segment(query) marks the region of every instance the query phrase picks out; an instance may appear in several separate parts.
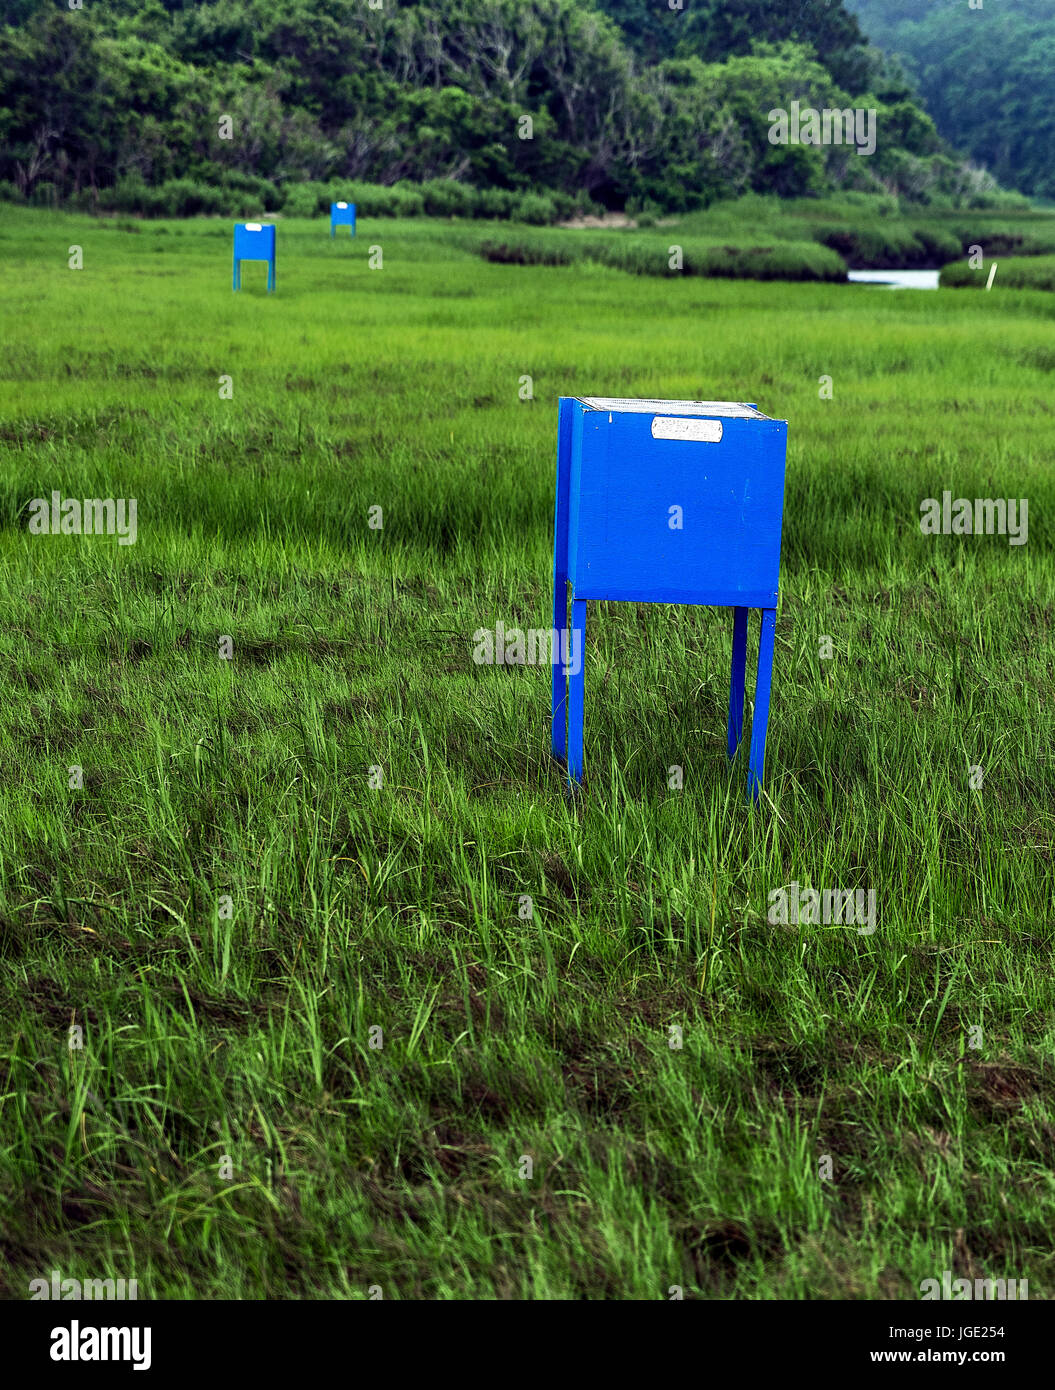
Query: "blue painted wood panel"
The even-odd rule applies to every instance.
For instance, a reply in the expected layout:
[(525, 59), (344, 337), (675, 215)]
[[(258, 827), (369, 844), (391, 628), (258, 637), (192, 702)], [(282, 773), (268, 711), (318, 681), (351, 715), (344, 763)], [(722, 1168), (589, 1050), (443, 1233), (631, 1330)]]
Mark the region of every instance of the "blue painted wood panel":
[(654, 420), (684, 420), (689, 431), (706, 417), (681, 414), (676, 403), (656, 402), (654, 412), (597, 410), (578, 400), (573, 435), (570, 508), (569, 573), (576, 598), (768, 607), (777, 602), (787, 425), (756, 413), (746, 417), (715, 417), (721, 440), (654, 437)]
[(345, 202), (331, 202), (330, 222), (331, 240), (335, 235), (336, 226), (346, 225), (350, 227), (350, 234), (353, 238), (356, 233), (356, 204)]
[(265, 261), (268, 266), (267, 288), (269, 292), (275, 290), (276, 276), (276, 227), (272, 224), (235, 223), (234, 229), (233, 272), (233, 287), (237, 290), (241, 285), (241, 262), (246, 261)]

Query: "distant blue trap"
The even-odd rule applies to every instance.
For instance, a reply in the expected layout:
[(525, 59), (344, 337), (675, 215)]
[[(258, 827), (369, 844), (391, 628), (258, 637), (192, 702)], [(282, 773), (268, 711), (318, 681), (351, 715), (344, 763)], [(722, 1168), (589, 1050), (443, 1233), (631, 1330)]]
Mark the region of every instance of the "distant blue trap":
[(274, 225), (255, 223), (235, 223), (234, 228), (233, 276), (233, 289), (238, 290), (241, 286), (241, 261), (265, 261), (268, 265), (267, 291), (274, 291), (276, 284), (276, 229)]
[[(743, 735), (748, 609), (762, 610), (748, 777), (750, 795), (756, 802), (762, 785), (774, 647), (787, 435), (787, 422), (767, 418), (753, 405), (734, 403), (592, 398), (560, 398), (555, 515), (553, 625), (558, 634), (568, 629), (568, 582), (571, 586), (571, 625), (564, 651), (583, 654), (586, 602), (592, 599), (653, 603), (686, 603), (733, 607), (732, 667), (728, 720), (728, 755), (734, 757)], [(552, 753), (567, 766), (570, 783), (583, 778), (584, 657), (569, 665), (554, 664), (552, 688)]]
[(345, 202), (333, 202), (331, 206), (330, 223), (332, 240), (335, 236), (337, 227), (345, 225), (350, 226), (350, 235), (354, 237), (356, 232), (356, 204)]

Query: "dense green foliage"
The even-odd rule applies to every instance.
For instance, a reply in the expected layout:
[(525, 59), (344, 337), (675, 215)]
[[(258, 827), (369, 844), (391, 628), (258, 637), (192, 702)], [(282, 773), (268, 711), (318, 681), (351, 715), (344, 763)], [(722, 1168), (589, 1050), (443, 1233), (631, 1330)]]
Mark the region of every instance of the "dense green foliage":
[[(408, 219), (371, 225), (385, 269), (368, 270), (366, 239), (331, 243), (316, 221), (283, 222), (277, 294), (265, 296), (261, 265), (230, 293), (230, 230), (213, 222), (122, 222), (0, 206), (0, 607), (0, 1294), (21, 1299), (41, 1273), (139, 1278), (141, 1299), (343, 1297), (588, 1299), (781, 1298), (918, 1300), (920, 1280), (943, 1274), (1028, 1279), (1031, 1300), (1055, 1289), (1052, 934), (1055, 885), (1055, 475), (1051, 469), (1052, 296), (998, 285), (990, 295), (629, 276), (589, 263), (541, 269), (486, 264), (464, 243), (479, 227)], [(476, 628), (548, 626), (557, 394), (749, 399), (791, 423), (766, 799), (753, 809), (724, 754), (731, 624), (727, 610), (591, 603), (587, 623), (587, 792), (571, 807), (549, 752), (549, 669), (473, 663)], [(1029, 497), (1029, 539), (920, 535), (919, 503), (946, 488), (966, 497)], [(27, 503), (51, 494), (138, 498), (138, 540), (28, 534)], [(769, 893), (788, 884), (876, 891), (875, 930), (768, 923)], [(65, 269), (68, 245), (84, 247), (84, 270)]]
[(615, 18), (635, 50), (654, 62), (664, 58), (696, 56), (710, 62), (748, 53), (756, 42), (779, 42), (788, 38), (810, 47), (838, 84), (855, 91), (865, 91), (875, 55), (867, 53), (863, 33), (841, 0), (820, 7), (797, 0), (681, 0), (681, 8), (673, 9), (663, 0), (598, 0), (598, 7)]
[(963, 0), (846, 0), (871, 38), (902, 59), (939, 131), (957, 147), (986, 165), (1003, 184), (1055, 200), (1055, 6), (1051, 0), (985, 0), (983, 8), (971, 10)]
[[(752, 190), (788, 196), (849, 189), (895, 192), (920, 201), (976, 202), (994, 183), (947, 152), (929, 117), (907, 98), (905, 86), (859, 43), (855, 25), (838, 3), (826, 8), (822, 24), (799, 5), (746, 0), (670, 15), (686, 32), (661, 51), (635, 31), (634, 6), (612, 6), (614, 19), (583, 0), (405, 0), (374, 10), (363, 0), (230, 0), (119, 0), (74, 11), (23, 0), (0, 33), (0, 190), (44, 204), (71, 198), (74, 207), (172, 212), (281, 208), (297, 183), (459, 181), (479, 188), (523, 194), (542, 189), (619, 208), (629, 200), (663, 209), (687, 209)], [(878, 114), (878, 149), (867, 158), (842, 145), (771, 144), (769, 112), (797, 101), (816, 108), (874, 107)]]

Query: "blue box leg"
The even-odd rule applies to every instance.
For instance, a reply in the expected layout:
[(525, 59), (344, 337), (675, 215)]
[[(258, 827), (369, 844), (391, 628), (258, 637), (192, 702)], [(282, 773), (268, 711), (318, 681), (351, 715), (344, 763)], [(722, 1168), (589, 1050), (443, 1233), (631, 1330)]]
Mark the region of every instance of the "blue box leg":
[(733, 759), (742, 740), (743, 730), (748, 619), (748, 608), (734, 607), (733, 637), (728, 720), (728, 758)]
[(566, 762), (567, 750), (567, 674), (562, 658), (565, 647), (563, 636), (568, 630), (567, 579), (561, 559), (554, 553), (553, 629), (556, 633), (555, 661), (552, 668), (551, 713), (551, 755), (561, 763)]
[(275, 291), (275, 261), (271, 260), (268, 264), (268, 278), (267, 289), (269, 293)]
[(757, 802), (762, 786), (766, 735), (769, 713), (774, 647), (776, 609), (762, 609), (761, 618), (754, 712), (752, 723), (748, 779), (751, 799)]
[(240, 289), (240, 261), (235, 257), (233, 264), (233, 289), (236, 290)]
[[(581, 783), (583, 776), (583, 747), (586, 601), (575, 599), (573, 594), (571, 609), (571, 631), (569, 635), (569, 664), (573, 667), (568, 674), (569, 695), (568, 700), (569, 717), (568, 726), (568, 774), (570, 783)], [(574, 670), (574, 657), (578, 653), (578, 671)]]
[[(555, 656), (570, 649), (564, 639), (568, 629), (568, 524), (571, 432), (572, 418), (567, 404), (562, 402), (559, 416), (554, 528), (553, 626), (557, 648)], [(567, 674), (560, 659), (554, 661), (552, 669), (551, 726), (551, 748), (553, 757), (564, 764), (567, 754)]]

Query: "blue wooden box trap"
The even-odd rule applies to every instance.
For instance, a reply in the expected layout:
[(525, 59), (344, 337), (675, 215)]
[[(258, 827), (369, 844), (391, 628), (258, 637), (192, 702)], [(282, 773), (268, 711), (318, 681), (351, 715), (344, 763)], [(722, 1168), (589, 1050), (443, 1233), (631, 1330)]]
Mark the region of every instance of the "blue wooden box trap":
[(331, 239), (335, 238), (337, 226), (346, 225), (350, 227), (350, 235), (354, 238), (356, 231), (356, 204), (340, 201), (331, 203), (330, 224)]
[[(570, 627), (569, 651), (584, 652), (586, 602), (590, 599), (725, 606), (733, 608), (732, 660), (728, 722), (728, 754), (733, 758), (743, 735), (748, 610), (760, 609), (761, 622), (748, 774), (749, 792), (756, 801), (762, 784), (774, 646), (787, 436), (787, 422), (768, 418), (751, 404), (562, 396), (559, 411), (555, 516), (553, 625), (558, 634)], [(583, 773), (584, 658), (574, 670), (554, 663), (552, 691), (552, 751), (567, 767), (570, 782), (581, 783)], [(572, 619), (568, 623), (569, 583)]]
[(267, 290), (271, 292), (275, 290), (276, 267), (276, 227), (272, 224), (248, 223), (235, 223), (234, 229), (233, 274), (233, 289), (238, 290), (241, 286), (241, 265), (243, 260), (267, 262), (268, 267)]

